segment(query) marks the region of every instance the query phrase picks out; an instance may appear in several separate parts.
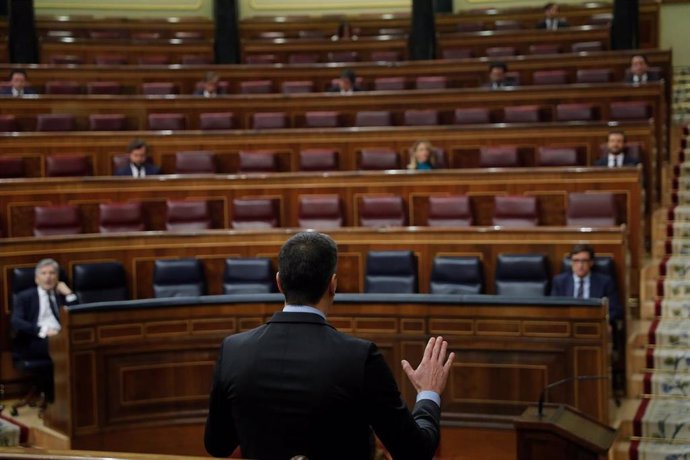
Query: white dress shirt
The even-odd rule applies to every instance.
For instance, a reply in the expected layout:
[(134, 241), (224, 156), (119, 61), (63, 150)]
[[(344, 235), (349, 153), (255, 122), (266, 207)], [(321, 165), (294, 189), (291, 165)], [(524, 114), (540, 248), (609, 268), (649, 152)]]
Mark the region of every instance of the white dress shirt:
[(609, 153), (608, 156), (608, 167), (611, 168), (618, 167), (622, 167), (623, 165), (624, 157), (624, 153), (622, 152), (617, 154)]
[(640, 75), (633, 75), (633, 82), (636, 83), (646, 83), (648, 79), (647, 73)]
[(14, 97), (18, 97), (23, 96), (24, 92), (23, 90), (17, 90), (16, 88), (12, 87), (11, 92), (12, 90), (12, 96)]
[[(39, 329), (39, 337), (45, 338), (49, 329), (60, 331), (61, 327), (60, 324), (51, 307), (48, 291), (38, 286), (39, 302), (39, 313), (37, 323)], [(60, 308), (57, 304), (57, 297), (53, 291), (52, 293), (56, 308)]]
[(143, 165), (140, 167), (138, 167), (132, 163), (130, 163), (130, 167), (132, 172), (132, 176), (135, 177), (145, 177), (146, 175), (145, 169)]
[(579, 286), (581, 279), (584, 283), (583, 288), (583, 294), (582, 298), (587, 299), (590, 297), (590, 282), (591, 278), (590, 274), (582, 278), (581, 278), (573, 273), (574, 286), (573, 297), (577, 297)]

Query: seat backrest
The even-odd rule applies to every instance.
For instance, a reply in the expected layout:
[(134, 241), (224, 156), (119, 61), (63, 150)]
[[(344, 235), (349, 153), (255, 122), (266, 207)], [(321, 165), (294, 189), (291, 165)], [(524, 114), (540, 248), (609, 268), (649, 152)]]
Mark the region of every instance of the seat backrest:
[(541, 254), (499, 254), (496, 261), (495, 282), (495, 293), (498, 295), (504, 295), (516, 297), (539, 297), (547, 295), (549, 283), (549, 273), (547, 259), (545, 255)]
[(580, 193), (574, 192), (568, 194), (568, 205), (566, 217), (566, 222), (568, 226), (605, 227), (618, 225), (618, 214), (616, 206), (615, 197), (613, 193)]
[(448, 196), (433, 196), (429, 197), (429, 208), (427, 225), (433, 227), (464, 227), (471, 226), (473, 218), (469, 198), (464, 195), (450, 195)]
[(159, 54), (157, 55), (153, 54), (153, 55), (142, 56), (137, 58), (137, 63), (140, 65), (170, 65), (171, 61), (170, 56), (166, 55)]
[(0, 117), (0, 132), (13, 132), (18, 130), (17, 120), (15, 115), (7, 114), (2, 114)]
[(356, 117), (355, 126), (360, 127), (392, 126), (392, 117), (390, 111), (374, 111), (368, 110), (366, 111), (357, 111)]
[(54, 95), (78, 95), (82, 93), (82, 88), (80, 83), (76, 81), (48, 81), (45, 85), (45, 94)]
[(402, 197), (391, 195), (389, 196), (362, 196), (359, 209), (359, 225), (365, 227), (407, 226), (407, 221), (404, 202)]
[(513, 146), (489, 146), (489, 147), (480, 147), (480, 167), (515, 167), (519, 166), (517, 148)]
[(400, 169), (400, 159), (397, 152), (389, 148), (366, 148), (359, 151), (358, 159), (359, 169), (364, 170), (379, 170)]
[(518, 30), (522, 28), (522, 26), (520, 22), (516, 20), (508, 19), (502, 20), (496, 20), (494, 23), (495, 30)]
[(41, 114), (37, 116), (37, 126), (36, 130), (42, 132), (51, 132), (74, 131), (76, 128), (76, 121), (74, 115), (68, 114)]
[(299, 166), (301, 171), (333, 171), (338, 170), (338, 151), (334, 149), (324, 148), (302, 149), (299, 154)]
[(91, 175), (91, 167), (88, 158), (83, 155), (51, 155), (46, 158), (46, 173), (47, 177), (74, 177), (87, 176)]
[(405, 89), (405, 77), (379, 77), (374, 80), (374, 89), (378, 91), (388, 90), (389, 91), (397, 91)]
[(538, 225), (538, 214), (536, 197), (532, 196), (496, 196), (494, 200), (494, 214), (492, 223), (493, 225), (509, 227), (532, 227)]
[(260, 229), (275, 228), (280, 226), (278, 200), (269, 198), (235, 198), (233, 202), (232, 228), (237, 229)]
[(540, 146), (537, 151), (537, 166), (575, 166), (578, 164), (577, 153), (577, 149), (570, 147), (556, 147)]
[(99, 232), (104, 233), (144, 231), (145, 227), (143, 220), (143, 208), (141, 203), (137, 202), (124, 202), (122, 203), (101, 203), (99, 206)]
[(314, 64), (319, 62), (320, 58), (319, 54), (315, 53), (294, 53), (289, 55), (288, 60), (289, 64)]
[(128, 63), (128, 59), (126, 55), (116, 54), (107, 54), (103, 55), (97, 55), (95, 58), (95, 63), (98, 65), (125, 65)]
[(562, 48), (560, 44), (554, 43), (540, 43), (538, 44), (533, 44), (529, 46), (529, 53), (534, 55), (551, 54), (557, 54), (561, 52)]
[(262, 113), (254, 113), (252, 116), (252, 125), (253, 129), (281, 129), (288, 128), (288, 118), (286, 112), (264, 112)]
[(121, 131), (127, 129), (127, 121), (124, 114), (91, 114), (89, 117), (89, 128), (93, 131)]
[(239, 172), (274, 172), (278, 171), (278, 162), (276, 152), (267, 150), (259, 150), (255, 151), (239, 151)]
[[(11, 303), (10, 307), (15, 305), (17, 301), (16, 299), (19, 294), (28, 289), (34, 288), (36, 287), (35, 278), (35, 267), (16, 267), (12, 269), (10, 281), (11, 293)], [(60, 279), (64, 280), (61, 275)]]
[(154, 266), (153, 284), (154, 296), (156, 298), (194, 296), (200, 296), (205, 294), (206, 288), (203, 265), (198, 259), (174, 259), (170, 260), (156, 260)]
[(186, 151), (184, 152), (177, 152), (175, 158), (175, 171), (179, 174), (214, 174), (217, 172), (214, 153), (210, 151)]
[(533, 84), (538, 85), (558, 85), (567, 84), (567, 72), (564, 70), (542, 70), (540, 71), (535, 71), (533, 74)]
[(651, 117), (651, 108), (647, 102), (641, 101), (623, 101), (619, 102), (610, 102), (609, 118), (612, 120), (645, 120)]
[(310, 93), (314, 91), (314, 82), (310, 80), (304, 81), (286, 81), (281, 84), (281, 88), (282, 92), (286, 94), (301, 93)]
[(365, 284), (365, 293), (406, 293), (410, 294), (418, 292), (418, 284), (417, 261), (415, 255), (412, 251), (370, 251), (367, 255), (366, 263)]
[(484, 278), (482, 262), (477, 256), (469, 256), (467, 257), (435, 257), (433, 261), (430, 282), (429, 292), (432, 294), (481, 294), (484, 289)]
[(576, 53), (583, 52), (594, 52), (601, 51), (605, 48), (601, 41), (587, 41), (585, 42), (576, 42), (571, 45), (572, 52)]
[(481, 107), (482, 108), (459, 108), (454, 111), (454, 124), (480, 124), (491, 123), (491, 117), (489, 109)]
[(328, 62), (358, 62), (359, 58), (358, 52), (354, 51), (335, 51), (331, 52), (328, 52), (327, 57)]
[(307, 127), (314, 128), (319, 127), (323, 128), (328, 127), (340, 127), (340, 116), (339, 112), (333, 111), (311, 111), (305, 113), (305, 126)]
[(420, 76), (415, 79), (415, 85), (416, 89), (425, 90), (431, 90), (446, 89), (448, 85), (448, 78), (445, 76)]
[(80, 303), (104, 302), (113, 301), (122, 301), (129, 300), (129, 294), (124, 267), (118, 262), (103, 262), (101, 263), (77, 264), (73, 265), (73, 271), (72, 282), (75, 293), (78, 297)]
[(208, 204), (207, 200), (167, 200), (166, 205), (167, 211), (166, 230), (171, 231), (185, 231), (210, 229), (212, 225)]
[(486, 57), (500, 57), (515, 56), (517, 53), (516, 48), (511, 46), (501, 46), (497, 47), (490, 47), (485, 50)]
[(82, 232), (81, 220), (77, 206), (68, 205), (57, 205), (55, 206), (38, 206), (34, 207), (34, 227), (33, 232), (34, 236), (44, 236), (59, 235), (78, 234)]
[(603, 69), (581, 69), (577, 70), (576, 77), (577, 83), (607, 83), (612, 81), (613, 73), (611, 69), (605, 68)]
[(275, 280), (275, 273), (273, 269), (271, 258), (226, 258), (223, 279), (224, 294), (261, 294), (277, 292)]
[(179, 87), (175, 83), (171, 82), (146, 82), (141, 85), (143, 95), (172, 95), (179, 94)]
[(520, 106), (512, 106), (504, 108), (504, 123), (524, 123), (541, 122), (540, 105), (522, 105)]
[(182, 130), (186, 129), (186, 118), (184, 114), (178, 113), (153, 113), (148, 115), (148, 122), (150, 130)]
[(376, 51), (372, 51), (370, 58), (371, 61), (396, 62), (401, 60), (400, 52), (392, 50), (380, 50)]
[(25, 173), (24, 160), (21, 158), (11, 158), (0, 158), (0, 178), (17, 178), (24, 177)]
[(201, 113), (199, 116), (200, 129), (205, 130), (215, 130), (232, 129), (234, 125), (234, 113), (230, 112), (221, 112), (217, 113)]
[(434, 126), (439, 124), (439, 111), (432, 109), (426, 109), (422, 110), (414, 109), (409, 109), (404, 111), (404, 124), (407, 126)]
[(298, 199), (299, 203), (299, 213), (298, 211), (299, 226), (303, 228), (326, 229), (342, 227), (343, 223), (342, 205), (338, 195), (300, 195)]
[(594, 120), (595, 116), (593, 104), (581, 103), (564, 103), (556, 105), (556, 121), (589, 121)]
[(442, 51), (442, 59), (468, 59), (474, 56), (472, 49), (468, 48), (444, 48)]
[(253, 80), (251, 81), (246, 81), (240, 82), (240, 94), (268, 94), (273, 92), (273, 80)]

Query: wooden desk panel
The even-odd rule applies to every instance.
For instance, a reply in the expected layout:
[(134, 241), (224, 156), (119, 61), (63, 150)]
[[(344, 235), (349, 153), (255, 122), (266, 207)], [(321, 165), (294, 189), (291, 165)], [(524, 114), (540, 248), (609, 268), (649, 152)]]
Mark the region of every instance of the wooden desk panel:
[[(51, 342), (56, 374), (56, 404), (49, 406), (45, 424), (66, 434), (74, 448), (168, 452), (171, 443), (139, 442), (129, 434), (139, 427), (155, 432), (169, 429), (171, 425), (198, 425), (203, 423), (207, 406), (207, 394), (219, 344), (223, 337), (261, 324), (283, 305), (278, 295), (275, 300), (252, 303), (224, 303), (221, 297), (215, 304), (130, 309), (119, 311), (63, 311), (63, 332)], [(389, 364), (408, 404), (413, 401), (414, 391), (405, 378), (399, 364), (401, 357), (418, 363), (428, 336), (442, 333), (458, 356), (443, 401), (444, 414), (482, 415), (484, 422), (507, 423), (528, 404), (534, 401), (545, 384), (568, 376), (608, 372), (605, 307), (594, 302), (554, 305), (533, 303), (494, 305), (460, 300), (437, 304), (428, 303), (421, 298), (390, 304), (364, 300), (356, 303), (337, 302), (329, 315), (330, 322), (344, 332), (375, 341)], [(598, 381), (554, 389), (550, 396), (556, 401), (572, 404), (603, 422), (608, 422), (608, 382)], [(482, 385), (487, 382), (505, 381), (509, 376), (514, 385)]]

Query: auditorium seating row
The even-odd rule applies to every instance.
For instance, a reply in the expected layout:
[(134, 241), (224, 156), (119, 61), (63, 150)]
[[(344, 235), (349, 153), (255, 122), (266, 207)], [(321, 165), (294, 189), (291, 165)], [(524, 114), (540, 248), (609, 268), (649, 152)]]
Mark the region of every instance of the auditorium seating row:
[[(288, 112), (256, 112), (244, 115), (245, 119), (232, 112), (201, 112), (196, 120), (191, 120), (192, 116), (185, 113), (148, 113), (146, 117), (148, 130), (181, 130), (195, 128), (206, 130), (213, 129), (267, 129), (312, 128), (406, 126), (429, 126), (444, 124), (483, 124), (495, 122), (508, 123), (536, 123), (550, 121), (592, 121), (604, 119), (604, 113), (607, 120), (646, 120), (653, 116), (652, 107), (646, 101), (615, 101), (604, 107), (597, 103), (570, 103), (512, 106), (493, 110), (486, 107), (471, 107), (452, 110), (442, 110), (423, 108), (400, 111), (386, 110), (360, 110), (352, 114), (335, 111), (310, 111), (299, 114)], [(27, 131), (34, 127), (36, 131), (48, 132), (84, 130), (86, 124), (91, 131), (118, 131), (132, 129), (141, 129), (137, 122), (120, 113), (95, 113), (88, 116), (88, 121), (69, 113), (37, 114), (34, 119), (23, 114), (0, 114), (0, 132)]]
[[(587, 166), (586, 152), (582, 147), (561, 145), (555, 146), (541, 146), (537, 148), (504, 145), (465, 150), (461, 163), (451, 162), (449, 156), (443, 149), (433, 147), (432, 154), (435, 169), (459, 167), (478, 167), (482, 168), (535, 166), (542, 167)], [(266, 173), (289, 172), (291, 162), (283, 150), (241, 150), (235, 153), (217, 154), (211, 151), (186, 151), (174, 153), (174, 163), (171, 169), (168, 155), (163, 157), (162, 172), (170, 174)], [(401, 153), (389, 147), (366, 147), (356, 152), (356, 170), (388, 170), (405, 169), (412, 155), (410, 149)], [(46, 155), (43, 167), (46, 177), (81, 177), (95, 175), (92, 156), (73, 154), (69, 155)], [(339, 157), (346, 154), (334, 146), (300, 150), (298, 156), (298, 170), (306, 172), (322, 172), (346, 170), (345, 159)], [(30, 157), (24, 158), (20, 156), (0, 157), (0, 178), (23, 178), (28, 176), (32, 161)], [(644, 163), (646, 159), (640, 143), (631, 142), (627, 144), (627, 155)], [(129, 165), (129, 154), (118, 154), (112, 158), (112, 172)], [(606, 155), (607, 146), (603, 142), (599, 147), (599, 155)], [(34, 178), (40, 171), (31, 171)]]
[[(491, 291), (498, 295), (517, 297), (540, 297), (548, 295), (551, 276), (547, 256), (543, 254), (526, 253), (518, 254), (498, 254), (495, 262), (494, 285)], [(418, 262), (414, 252), (405, 250), (389, 251), (369, 251), (366, 256), (364, 294), (419, 294)], [(61, 279), (71, 284), (81, 303), (124, 301), (131, 299), (125, 269), (118, 261), (73, 264), (71, 282), (61, 273)], [(433, 259), (427, 292), (431, 294), (483, 294), (485, 290), (484, 265), (478, 256), (445, 257), (439, 256)], [(153, 291), (155, 298), (204, 296), (208, 293), (203, 261), (195, 258), (160, 259), (154, 262)], [(223, 294), (265, 294), (278, 292), (275, 277), (276, 272), (271, 258), (225, 258), (222, 280)], [(17, 294), (35, 286), (33, 267), (13, 268), (11, 275), (12, 302)], [(611, 257), (596, 257), (594, 267), (596, 271), (616, 279), (616, 271)], [(570, 261), (567, 256), (562, 262), (561, 271), (570, 271)]]
[[(342, 201), (337, 194), (298, 195), (297, 222), (286, 222), (281, 217), (280, 200), (274, 198), (246, 197), (233, 199), (230, 226), (235, 229), (260, 229), (295, 226), (304, 228), (331, 229), (353, 224), (364, 227), (401, 227), (409, 224), (408, 205), (402, 197), (389, 194), (364, 194), (357, 199), (355, 222), (349, 222)], [(610, 227), (625, 221), (625, 214), (619, 210), (614, 193), (586, 193), (568, 193), (565, 221), (567, 226)], [(141, 202), (112, 202), (98, 204), (98, 231), (102, 233), (144, 231), (156, 220), (154, 208)], [(435, 227), (464, 227), (473, 225), (475, 221), (473, 208), (480, 206), (472, 201), (472, 197), (463, 195), (428, 196), (426, 220), (414, 224)], [(34, 206), (33, 211), (33, 236), (66, 235), (84, 233), (85, 223), (78, 205), (58, 205)], [(167, 200), (165, 204), (165, 231), (191, 231), (218, 228), (212, 217), (212, 202), (198, 200)], [(491, 225), (510, 227), (531, 227), (539, 225), (540, 201), (537, 196), (500, 196), (494, 197)]]
[[(182, 93), (179, 84), (173, 81), (150, 82), (142, 83), (139, 88), (126, 87), (116, 81), (97, 81), (87, 82), (85, 87), (77, 80), (52, 80), (46, 82), (40, 93), (48, 95), (78, 95), (85, 94), (94, 95), (98, 94), (105, 95), (139, 94), (148, 95), (177, 95)], [(226, 80), (218, 82), (218, 94), (268, 94), (278, 92), (286, 94), (319, 92), (330, 88), (336, 83), (335, 79), (322, 89), (317, 82), (310, 80), (300, 80), (282, 81), (279, 85), (271, 79), (239, 81), (237, 88), (231, 89), (231, 82)], [(435, 76), (419, 76), (409, 83), (405, 77), (376, 77), (372, 84), (365, 86), (362, 77), (357, 78), (357, 87), (375, 91), (396, 91), (408, 89), (435, 90), (457, 87), (450, 76), (439, 75)], [(574, 82), (569, 71), (564, 69), (548, 70), (537, 70), (532, 73), (531, 85), (559, 85), (573, 83), (611, 83), (613, 79), (613, 71), (610, 67), (609, 68), (576, 70)], [(507, 78), (511, 85), (520, 85), (520, 74), (516, 72), (507, 72)], [(649, 70), (649, 74), (661, 77), (661, 68), (655, 67)], [(198, 91), (202, 88), (203, 82), (197, 82), (195, 86)], [(1, 82), (0, 87), (8, 87), (10, 82)], [(625, 74), (627, 80), (629, 68)]]

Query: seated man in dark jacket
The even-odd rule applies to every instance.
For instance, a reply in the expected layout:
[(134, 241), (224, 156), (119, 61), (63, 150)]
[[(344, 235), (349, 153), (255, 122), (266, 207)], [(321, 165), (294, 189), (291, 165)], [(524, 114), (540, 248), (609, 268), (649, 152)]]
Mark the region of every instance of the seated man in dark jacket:
[(36, 93), (34, 90), (27, 86), (28, 83), (27, 74), (23, 69), (11, 69), (9, 73), (9, 86), (0, 88), (0, 95), (5, 95), (19, 97), (26, 95), (35, 95)]
[(148, 146), (145, 141), (138, 139), (134, 139), (128, 144), (129, 164), (117, 169), (113, 175), (118, 176), (145, 177), (147, 176), (156, 175), (162, 173), (159, 167), (147, 161), (147, 152)]

